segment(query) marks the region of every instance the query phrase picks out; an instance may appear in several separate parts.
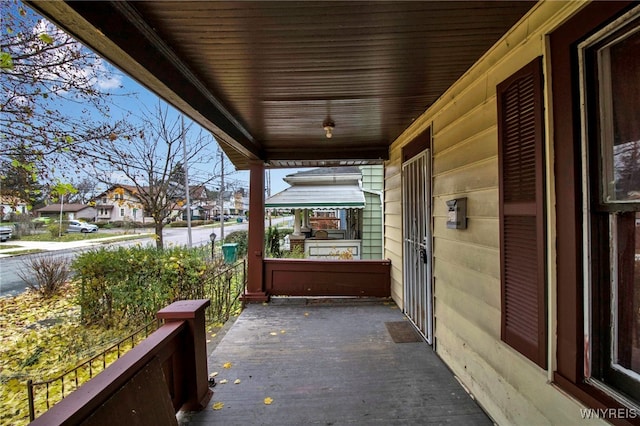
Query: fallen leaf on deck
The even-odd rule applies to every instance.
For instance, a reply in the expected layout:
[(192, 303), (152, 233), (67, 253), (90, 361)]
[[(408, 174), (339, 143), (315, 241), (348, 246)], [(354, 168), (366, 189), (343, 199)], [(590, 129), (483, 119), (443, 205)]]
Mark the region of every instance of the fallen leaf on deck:
[(223, 379), (218, 383), (223, 384), (229, 383), (228, 382), (228, 380), (227, 379)]
[(210, 373), (209, 377), (216, 377), (218, 374), (218, 372), (214, 372)]
[(285, 334), (286, 332), (286, 330), (281, 330), (280, 332), (281, 334)]
[(226, 369), (228, 369), (232, 367), (232, 363), (230, 362), (225, 362), (227, 363), (223, 364), (223, 367)]
[(310, 313), (306, 312), (305, 311), (304, 316), (309, 316), (309, 314)]
[(275, 336), (278, 334), (275, 332), (271, 332), (270, 335)]
[(271, 405), (273, 401), (273, 399), (269, 397), (266, 397), (264, 400), (264, 404), (267, 405)]
[(214, 411), (215, 410), (219, 410), (223, 408), (224, 404), (223, 402), (215, 402), (212, 407)]
[(234, 384), (240, 384), (241, 382), (241, 380), (240, 379), (236, 379), (234, 382)]

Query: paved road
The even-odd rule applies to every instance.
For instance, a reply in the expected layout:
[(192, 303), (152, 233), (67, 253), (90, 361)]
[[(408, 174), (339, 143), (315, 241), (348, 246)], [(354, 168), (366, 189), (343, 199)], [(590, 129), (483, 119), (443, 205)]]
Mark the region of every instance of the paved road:
[[(25, 291), (28, 287), (19, 276), (18, 271), (24, 272), (28, 261), (35, 256), (41, 256), (43, 253), (0, 258), (0, 297), (16, 295)], [(71, 260), (79, 253), (98, 247), (105, 247), (104, 241), (100, 242), (89, 240), (87, 242), (73, 243), (44, 243), (44, 249), (49, 250), (52, 256), (61, 256)], [(163, 230), (164, 247), (172, 245), (186, 245), (188, 240), (188, 228), (174, 228), (168, 227)], [(221, 234), (219, 226), (214, 228), (209, 226), (192, 228), (192, 247), (211, 244), (209, 235), (214, 231), (217, 235), (217, 241), (220, 241)], [(111, 247), (125, 247), (137, 244), (155, 245), (155, 241), (150, 237), (140, 239), (109, 243), (107, 245)], [(226, 224), (224, 228), (225, 235), (238, 230), (246, 230), (248, 226), (247, 222), (240, 224)], [(274, 220), (273, 224), (291, 220), (291, 218), (279, 218)], [(104, 232), (107, 237), (108, 231), (99, 231)]]

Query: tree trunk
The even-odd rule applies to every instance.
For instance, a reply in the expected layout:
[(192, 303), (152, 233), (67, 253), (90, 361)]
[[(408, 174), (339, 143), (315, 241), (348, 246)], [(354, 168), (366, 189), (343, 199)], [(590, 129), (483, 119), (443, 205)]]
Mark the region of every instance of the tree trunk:
[(163, 223), (161, 222), (155, 222), (155, 223), (156, 245), (157, 249), (162, 250), (163, 248)]

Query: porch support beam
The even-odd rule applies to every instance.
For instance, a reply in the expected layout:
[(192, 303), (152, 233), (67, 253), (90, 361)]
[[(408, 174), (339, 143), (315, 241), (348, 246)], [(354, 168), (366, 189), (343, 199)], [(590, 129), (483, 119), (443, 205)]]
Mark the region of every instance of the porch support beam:
[(294, 222), (293, 235), (296, 236), (300, 236), (301, 234), (301, 226), (300, 213), (300, 209), (295, 209), (293, 210), (294, 216)]
[(301, 231), (304, 233), (308, 232), (311, 230), (310, 226), (309, 213), (310, 213), (309, 209), (303, 209), (302, 212), (302, 227)]
[(246, 292), (243, 297), (243, 301), (248, 302), (264, 302), (268, 300), (265, 290), (264, 281), (263, 258), (263, 250), (265, 227), (264, 228), (265, 214), (265, 194), (264, 177), (265, 171), (264, 164), (259, 161), (253, 161), (249, 165), (250, 175), (249, 208), (248, 245), (248, 268), (247, 287)]

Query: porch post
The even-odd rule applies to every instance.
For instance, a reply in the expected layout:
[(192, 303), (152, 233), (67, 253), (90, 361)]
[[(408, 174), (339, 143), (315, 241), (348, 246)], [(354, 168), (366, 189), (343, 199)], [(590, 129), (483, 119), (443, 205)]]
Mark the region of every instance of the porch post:
[(246, 302), (263, 302), (268, 300), (264, 287), (263, 255), (265, 208), (264, 164), (259, 161), (254, 161), (249, 165), (250, 175), (249, 208), (248, 245), (247, 260), (248, 258), (247, 287), (246, 292), (243, 296), (242, 300)]
[(301, 235), (301, 233), (300, 212), (301, 211), (297, 208), (293, 210), (294, 214), (294, 221), (293, 236), (297, 236)]
[(302, 229), (301, 229), (303, 233), (307, 233), (311, 230), (310, 226), (309, 213), (309, 209), (303, 209), (302, 212), (303, 212), (302, 219)]
[(177, 321), (186, 321), (188, 337), (183, 341), (185, 342), (181, 348), (183, 358), (180, 359), (180, 367), (177, 371), (178, 376), (175, 380), (183, 383), (186, 389), (185, 401), (182, 408), (189, 411), (205, 409), (213, 394), (208, 384), (207, 354), (205, 328), (205, 310), (210, 304), (210, 299), (199, 299), (197, 300), (185, 300), (177, 301), (157, 312), (157, 319), (164, 319), (166, 323)]

